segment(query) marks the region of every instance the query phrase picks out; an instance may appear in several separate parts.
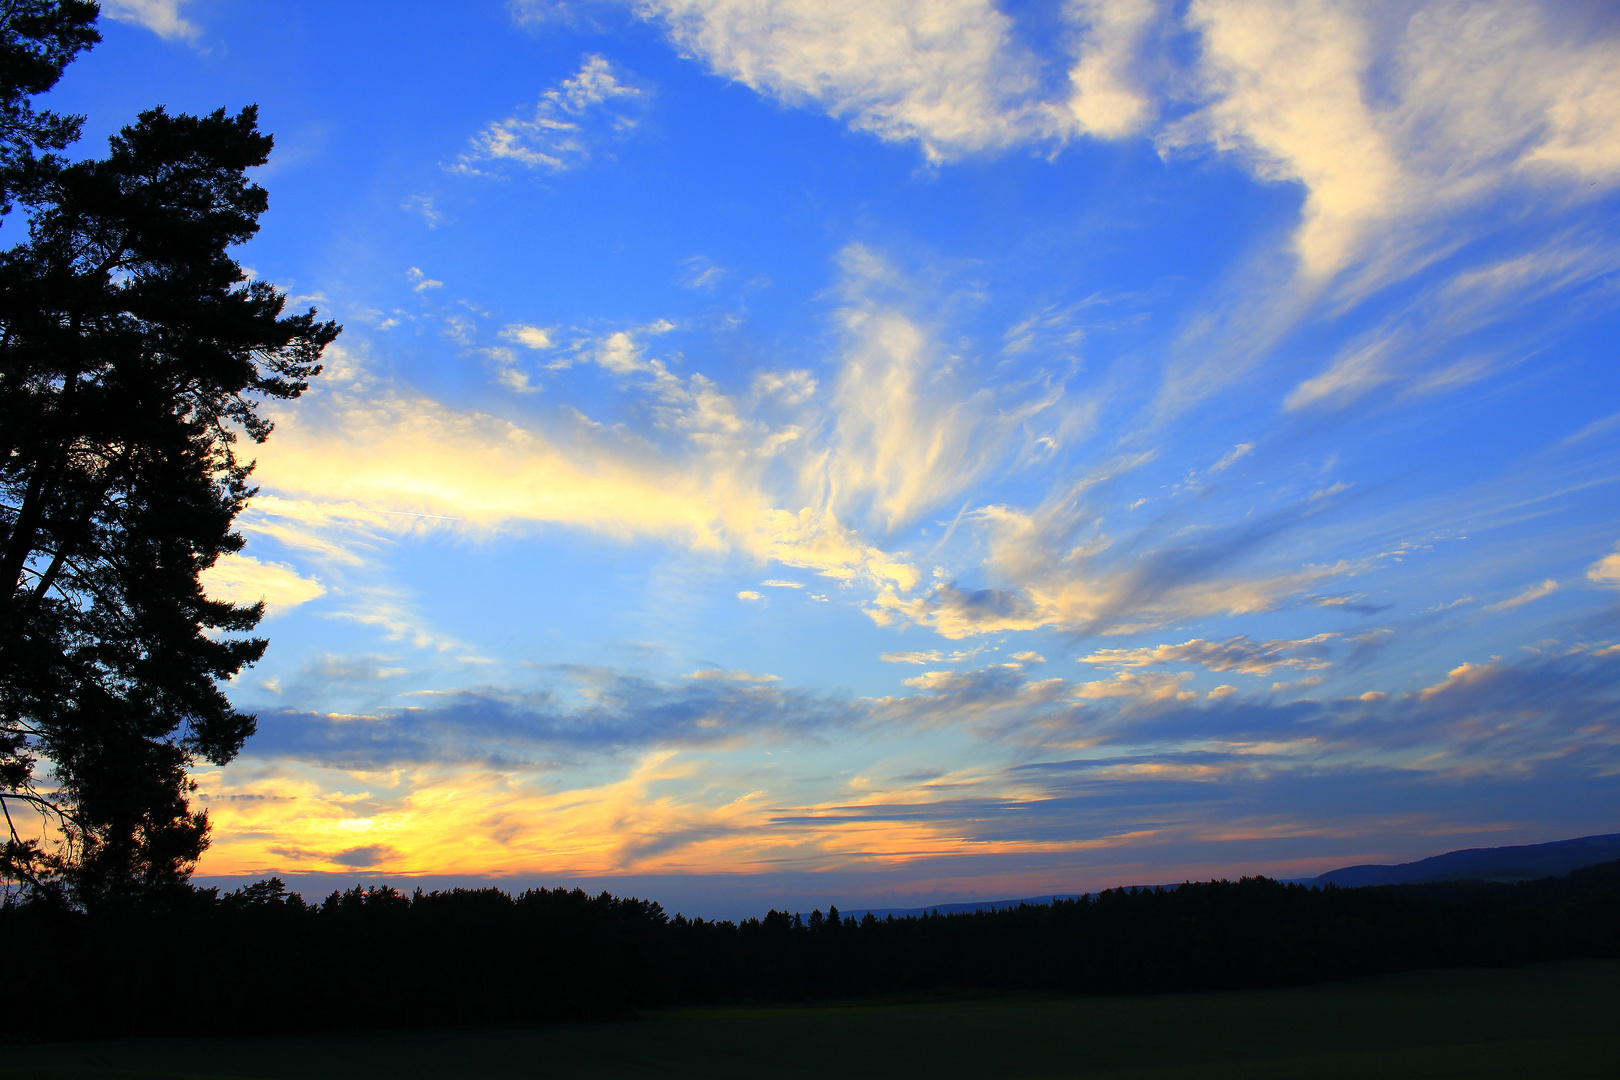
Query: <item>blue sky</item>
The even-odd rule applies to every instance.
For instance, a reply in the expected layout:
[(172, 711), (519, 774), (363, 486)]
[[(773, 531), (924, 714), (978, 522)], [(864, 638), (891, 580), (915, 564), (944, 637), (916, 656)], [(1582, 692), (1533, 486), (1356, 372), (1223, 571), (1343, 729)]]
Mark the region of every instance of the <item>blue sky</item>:
[(1243, 871), (1297, 876), (1341, 865), (1614, 830), (1620, 805), (1620, 274), (1620, 19), (1600, 4), (1051, 3), (648, 0), (644, 3), (324, 4), (128, 0), (105, 4), (104, 43), (68, 71), (51, 107), (87, 113), (85, 153), (147, 106), (196, 111), (255, 103), (277, 149), (261, 177), (272, 207), (242, 263), (346, 327), (316, 388), (284, 409), (260, 457), (245, 554), (213, 571), (214, 593), (269, 603), (270, 652), (230, 690), (261, 724), (238, 762), (197, 774), (216, 826), (203, 874), (598, 882), (675, 897), (689, 912), (736, 914), (760, 905), (1022, 895)]

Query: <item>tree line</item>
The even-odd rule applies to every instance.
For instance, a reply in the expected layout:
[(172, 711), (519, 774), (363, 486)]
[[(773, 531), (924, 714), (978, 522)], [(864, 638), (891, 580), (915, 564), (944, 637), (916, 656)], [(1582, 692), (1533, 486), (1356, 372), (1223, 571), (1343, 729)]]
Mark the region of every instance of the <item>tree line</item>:
[(1515, 884), (1456, 882), (1347, 889), (1284, 884), (1263, 877), (1108, 891), (1088, 897), (993, 911), (859, 919), (830, 910), (802, 916), (777, 911), (738, 922), (669, 916), (655, 901), (537, 888), (514, 896), (495, 888), (402, 893), (390, 887), (351, 888), (310, 904), (273, 878), (227, 894), (181, 886), (135, 904), (87, 910), (41, 901), (0, 910), (0, 933), (12, 970), (30, 973), (27, 1000), (5, 1015), (15, 1037), (327, 1031), (388, 1027), (501, 1025), (632, 1016), (637, 1010), (683, 1005), (790, 1002), (961, 989), (1099, 994), (1173, 992), (1284, 986), (1427, 967), (1508, 965), (1547, 960), (1620, 957), (1620, 861), (1553, 878)]

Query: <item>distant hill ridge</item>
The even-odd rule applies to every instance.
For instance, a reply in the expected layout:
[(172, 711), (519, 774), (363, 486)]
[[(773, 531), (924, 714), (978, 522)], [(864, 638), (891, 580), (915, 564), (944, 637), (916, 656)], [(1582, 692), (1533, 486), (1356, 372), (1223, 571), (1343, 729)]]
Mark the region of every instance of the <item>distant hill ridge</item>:
[(1574, 870), (1600, 863), (1620, 859), (1620, 833), (1590, 836), (1541, 844), (1457, 850), (1410, 863), (1387, 865), (1366, 864), (1340, 868), (1309, 879), (1308, 884), (1354, 887), (1456, 880), (1480, 880), (1510, 882), (1565, 875)]
[[(1410, 863), (1357, 865), (1333, 870), (1313, 878), (1289, 879), (1293, 883), (1321, 886), (1331, 883), (1340, 887), (1353, 887), (1455, 880), (1514, 882), (1564, 875), (1576, 869), (1620, 859), (1620, 833), (1589, 836), (1540, 844), (1457, 850)], [(998, 910), (1024, 905), (1050, 904), (1054, 899), (1069, 900), (1092, 894), (1050, 894), (1019, 899), (947, 903), (905, 908), (869, 908), (852, 906), (839, 915), (860, 918), (869, 912), (880, 919), (890, 915), (900, 917)], [(1176, 884), (1168, 883), (1161, 888), (1175, 888)]]

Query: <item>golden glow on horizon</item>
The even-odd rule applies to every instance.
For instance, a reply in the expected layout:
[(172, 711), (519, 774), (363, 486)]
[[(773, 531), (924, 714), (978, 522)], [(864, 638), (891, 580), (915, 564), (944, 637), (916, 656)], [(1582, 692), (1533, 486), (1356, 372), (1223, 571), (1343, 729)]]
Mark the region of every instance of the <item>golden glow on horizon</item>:
[[(661, 748), (598, 765), (605, 778), (570, 787), (567, 771), (445, 763), (362, 770), (253, 759), (197, 771), (201, 800), (214, 820), (214, 841), (199, 869), (207, 875), (364, 871), (394, 874), (547, 875), (562, 878), (649, 874), (732, 874), (916, 867), (961, 856), (1028, 856), (1105, 851), (1124, 844), (1197, 836), (1226, 841), (1308, 833), (1323, 826), (1258, 814), (1239, 824), (1194, 815), (1085, 838), (1046, 838), (997, 828), (1006, 807), (1034, 807), (1053, 796), (1037, 776), (996, 766), (961, 769), (926, 779), (875, 781), (868, 772), (821, 784), (819, 797), (797, 804), (783, 794), (800, 783), (781, 761), (753, 755), (744, 739), (700, 751)], [(1113, 717), (1146, 716), (1198, 696), (1183, 688), (1190, 675), (1125, 669), (1098, 680), (1029, 679), (1015, 662), (970, 672), (928, 671), (912, 679), (920, 694), (868, 702), (896, 723), (921, 704), (960, 702), (952, 722), (996, 729), (998, 711), (1064, 702), (1114, 710)], [(1487, 726), (1478, 710), (1518, 677), (1499, 661), (1460, 664), (1438, 683), (1397, 697), (1371, 692), (1341, 702), (1354, 711), (1428, 707), (1452, 718), (1453, 748), (1416, 744), (1402, 753), (1371, 752), (1399, 770), (1443, 770), (1456, 777), (1511, 773), (1526, 763), (1477, 754), (1490, 738), (1518, 738), (1504, 725)], [(1321, 767), (1334, 758), (1334, 724), (1245, 739), (1188, 731), (1170, 759), (1142, 759), (1120, 749), (1086, 769), (1087, 785), (1116, 785), (1138, 781), (1216, 784), (1297, 764)], [(1613, 737), (1603, 725), (1589, 725), (1539, 752), (1555, 756), (1609, 744)], [(1608, 670), (1620, 660), (1620, 645), (1569, 649), (1565, 656)], [(996, 702), (983, 697), (981, 679), (1002, 670), (1021, 682)], [(762, 686), (766, 677), (739, 672), (697, 672)], [(1533, 720), (1512, 704), (1505, 706), (1517, 726)], [(370, 723), (366, 717), (334, 718), (337, 723)], [(1039, 734), (1043, 745), (1053, 745), (1056, 730)]]
[[(977, 840), (960, 834), (960, 821), (856, 819), (850, 813), (864, 807), (926, 810), (937, 795), (984, 778), (970, 773), (940, 779), (935, 790), (849, 791), (847, 798), (784, 811), (764, 790), (733, 796), (715, 793), (723, 775), (698, 758), (662, 751), (642, 756), (622, 778), (586, 788), (549, 789), (549, 775), (438, 767), (349, 773), (311, 766), (242, 765), (198, 772), (200, 793), (214, 823), (214, 839), (198, 873), (221, 876), (325, 872), (498, 876), (544, 874), (560, 878), (650, 874), (727, 874), (896, 868), (934, 859), (976, 855), (1028, 855), (1102, 850), (1154, 836), (1154, 830), (1086, 840)], [(1164, 770), (1188, 778), (1213, 776), (1216, 769)], [(1008, 790), (1003, 797), (1035, 794)]]

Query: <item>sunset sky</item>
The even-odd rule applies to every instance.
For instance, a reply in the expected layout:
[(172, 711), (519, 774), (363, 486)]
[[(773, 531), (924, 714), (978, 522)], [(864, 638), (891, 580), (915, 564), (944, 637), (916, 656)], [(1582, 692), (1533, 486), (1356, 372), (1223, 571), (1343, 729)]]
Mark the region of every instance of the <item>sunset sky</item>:
[(85, 155), (146, 107), (196, 112), (256, 103), (277, 148), (259, 176), (272, 205), (242, 264), (346, 328), (310, 394), (282, 406), (257, 462), (260, 493), (239, 523), (248, 545), (207, 579), (214, 595), (268, 603), (269, 653), (229, 690), (260, 724), (238, 761), (196, 773), (215, 828), (204, 880), (279, 874), (293, 882), (575, 884), (650, 895), (690, 914), (736, 916), (783, 905), (898, 906), (1258, 872), (1296, 878), (1343, 865), (1620, 830), (1620, 17), (1613, 4), (863, 0), (385, 3), (104, 0), (103, 38), (42, 105), (87, 114)]

